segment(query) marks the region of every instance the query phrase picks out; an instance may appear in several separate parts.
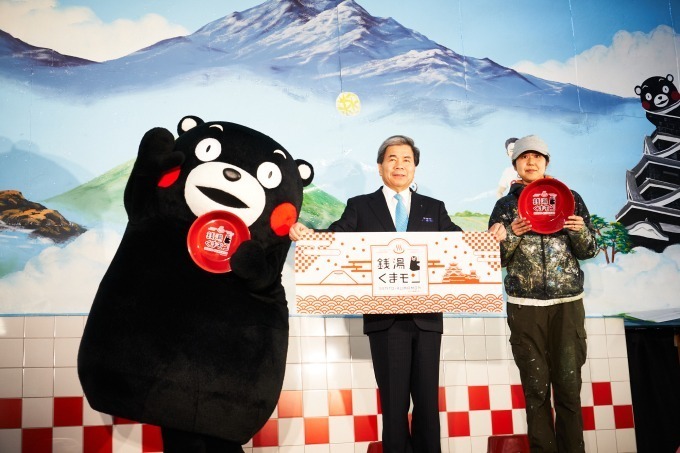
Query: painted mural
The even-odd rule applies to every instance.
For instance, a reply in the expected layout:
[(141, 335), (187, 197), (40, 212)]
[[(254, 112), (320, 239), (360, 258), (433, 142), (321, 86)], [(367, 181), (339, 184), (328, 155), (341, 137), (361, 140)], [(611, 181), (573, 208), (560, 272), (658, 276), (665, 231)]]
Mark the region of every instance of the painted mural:
[[(122, 237), (127, 220), (122, 195), (143, 133), (157, 125), (171, 130), (186, 114), (237, 122), (277, 138), (292, 154), (313, 164), (316, 175), (305, 193), (301, 221), (320, 228), (339, 216), (348, 197), (378, 189), (380, 182), (374, 163), (378, 145), (390, 134), (413, 136), (423, 155), (416, 176), (418, 191), (444, 200), (456, 223), (468, 230), (484, 231), (508, 162), (505, 139), (536, 133), (545, 139), (553, 155), (547, 172), (582, 194), (598, 228), (599, 255), (582, 264), (586, 275), (586, 307), (590, 316), (625, 314), (642, 319), (662, 320), (680, 317), (680, 101), (675, 12), (680, 11), (680, 0), (624, 1), (567, 0), (507, 2), (499, 0), (427, 0), (396, 2), (385, 0), (256, 0), (183, 2), (0, 0), (0, 311), (1, 315), (87, 313), (98, 285)], [(289, 300), (293, 300), (292, 249), (283, 273)]]

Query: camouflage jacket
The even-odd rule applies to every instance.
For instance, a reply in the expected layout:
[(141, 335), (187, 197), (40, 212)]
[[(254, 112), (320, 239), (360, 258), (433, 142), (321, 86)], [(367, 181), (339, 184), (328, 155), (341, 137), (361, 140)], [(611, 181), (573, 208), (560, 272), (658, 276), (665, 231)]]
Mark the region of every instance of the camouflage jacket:
[(518, 217), (518, 198), (525, 185), (514, 183), (506, 196), (498, 200), (489, 219), (489, 226), (500, 221), (507, 229), (507, 238), (500, 245), (502, 267), (506, 267), (507, 273), (504, 282), (509, 302), (532, 305), (547, 305), (574, 300), (582, 297), (584, 280), (584, 275), (578, 261), (594, 257), (598, 251), (595, 234), (587, 207), (578, 193), (572, 191), (575, 201), (575, 214), (583, 217), (586, 227), (577, 232), (564, 229), (552, 234), (539, 234), (532, 231), (521, 236), (514, 235), (510, 226), (513, 220)]

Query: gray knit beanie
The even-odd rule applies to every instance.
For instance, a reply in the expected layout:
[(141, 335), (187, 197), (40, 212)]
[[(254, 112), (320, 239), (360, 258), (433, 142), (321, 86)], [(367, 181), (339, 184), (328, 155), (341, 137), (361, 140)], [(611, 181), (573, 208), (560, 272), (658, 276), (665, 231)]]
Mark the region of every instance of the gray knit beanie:
[(533, 151), (541, 154), (548, 158), (550, 157), (547, 144), (539, 137), (536, 135), (530, 135), (519, 139), (515, 143), (511, 159), (513, 163), (522, 153), (529, 151)]

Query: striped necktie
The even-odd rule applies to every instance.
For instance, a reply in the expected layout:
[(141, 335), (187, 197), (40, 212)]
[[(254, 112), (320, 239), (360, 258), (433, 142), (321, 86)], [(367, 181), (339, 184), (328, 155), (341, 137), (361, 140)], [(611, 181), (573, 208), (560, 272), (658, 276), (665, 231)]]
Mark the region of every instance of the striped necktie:
[(397, 194), (393, 197), (397, 200), (397, 204), (395, 214), (395, 223), (396, 231), (400, 232), (404, 232), (407, 230), (408, 218), (405, 205), (404, 205), (402, 196), (399, 194)]

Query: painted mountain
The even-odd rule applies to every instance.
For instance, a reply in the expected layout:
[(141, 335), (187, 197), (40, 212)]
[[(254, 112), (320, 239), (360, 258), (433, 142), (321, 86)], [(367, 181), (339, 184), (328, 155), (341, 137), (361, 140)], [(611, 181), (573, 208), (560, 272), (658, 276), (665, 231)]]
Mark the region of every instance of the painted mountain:
[(38, 67), (46, 67), (50, 68), (59, 67), (65, 68), (96, 63), (85, 59), (63, 55), (53, 50), (35, 47), (11, 36), (10, 34), (0, 30), (0, 59), (3, 70), (13, 74), (17, 70), (24, 76), (29, 74), (29, 68)]
[(379, 99), (394, 106), (407, 105), (411, 108), (428, 99), (427, 109), (437, 109), (436, 102), (455, 101), (470, 107), (501, 105), (536, 108), (566, 112), (588, 112), (605, 113), (633, 101), (565, 84), (557, 83), (518, 73), (487, 58), (477, 59), (458, 54), (401, 25), (392, 19), (374, 17), (353, 0), (270, 0), (242, 12), (236, 12), (206, 25), (190, 35), (166, 40), (119, 59), (98, 63), (61, 55), (53, 51), (32, 47), (4, 33), (0, 34), (0, 75), (17, 80), (30, 80), (33, 87), (42, 87), (68, 95), (99, 96), (177, 83), (205, 84), (224, 77), (245, 77), (272, 80), (280, 84), (304, 87), (321, 95), (336, 95), (342, 91), (354, 91), (364, 99)]

